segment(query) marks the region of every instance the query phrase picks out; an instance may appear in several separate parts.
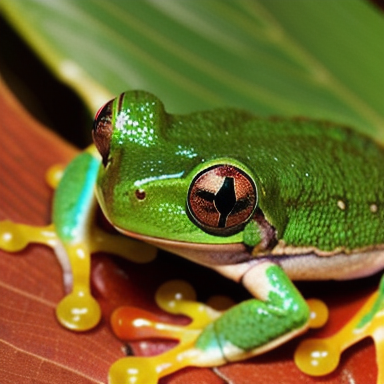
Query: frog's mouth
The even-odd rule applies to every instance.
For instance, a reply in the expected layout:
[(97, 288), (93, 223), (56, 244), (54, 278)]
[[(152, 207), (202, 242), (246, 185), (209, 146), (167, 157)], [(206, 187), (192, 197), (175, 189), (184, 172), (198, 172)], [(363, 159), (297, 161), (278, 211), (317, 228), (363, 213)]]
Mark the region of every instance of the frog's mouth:
[(261, 242), (255, 247), (248, 246), (241, 242), (227, 243), (198, 243), (167, 239), (144, 235), (124, 229), (114, 225), (116, 230), (125, 235), (145, 242), (164, 250), (178, 255), (203, 265), (212, 267), (219, 265), (230, 265), (237, 264), (253, 260), (267, 254), (270, 254), (278, 242), (275, 228), (269, 224), (261, 210), (256, 209), (253, 219), (257, 224), (261, 233)]
[(348, 253), (341, 250), (326, 254), (317, 253), (315, 249), (306, 249), (290, 247), (289, 252), (287, 247), (282, 247), (288, 253), (273, 252), (257, 256), (252, 255), (252, 249), (242, 243), (222, 244), (203, 244), (177, 241), (147, 236), (125, 230), (120, 228), (115, 228), (121, 233), (132, 238), (143, 241), (166, 251), (173, 253), (200, 264), (214, 269), (225, 276), (239, 282), (245, 270), (265, 260), (273, 261), (281, 265), (289, 277), (293, 280), (336, 280), (353, 279), (371, 275), (384, 268), (384, 245), (365, 249), (356, 250), (356, 252)]
[(115, 226), (116, 229), (121, 233), (132, 238), (142, 241), (155, 246), (161, 249), (178, 255), (197, 263), (210, 267), (218, 265), (231, 265), (245, 262), (253, 258), (251, 253), (252, 249), (246, 246), (242, 243), (220, 244), (210, 244), (186, 242), (171, 240), (144, 235), (129, 231)]

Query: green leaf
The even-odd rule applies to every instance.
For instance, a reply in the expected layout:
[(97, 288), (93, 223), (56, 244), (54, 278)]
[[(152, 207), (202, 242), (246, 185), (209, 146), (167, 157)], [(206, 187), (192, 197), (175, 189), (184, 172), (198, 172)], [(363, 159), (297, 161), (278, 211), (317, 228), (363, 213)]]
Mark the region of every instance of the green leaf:
[(142, 88), (157, 94), (164, 102), (170, 112), (183, 112), (227, 105), (243, 107), (262, 115), (297, 115), (320, 118), (351, 125), (384, 141), (384, 72), (383, 68), (384, 50), (384, 18), (370, 3), (360, 0), (331, 1), (285, 0), (242, 0), (234, 1), (212, 0), (108, 0), (1, 0), (0, 9), (4, 15), (58, 77), (76, 90), (93, 111), (108, 99), (127, 89)]

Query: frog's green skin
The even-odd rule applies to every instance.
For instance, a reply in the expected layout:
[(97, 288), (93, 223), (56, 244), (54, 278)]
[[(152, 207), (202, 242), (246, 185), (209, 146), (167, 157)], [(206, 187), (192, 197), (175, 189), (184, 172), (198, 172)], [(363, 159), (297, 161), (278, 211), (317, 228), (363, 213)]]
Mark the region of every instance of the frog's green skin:
[[(357, 277), (373, 273), (384, 266), (383, 246), (384, 238), (384, 150), (373, 141), (346, 128), (325, 122), (302, 119), (261, 119), (247, 112), (233, 109), (226, 109), (183, 115), (170, 115), (165, 112), (162, 103), (151, 95), (139, 92), (123, 94), (111, 104), (111, 118), (112, 134), (105, 157), (106, 167), (101, 167), (97, 184), (98, 199), (104, 212), (114, 226), (121, 231), (145, 239), (203, 264), (223, 267), (262, 257), (278, 256), (280, 261), (286, 264), (292, 277), (318, 279)], [(265, 220), (259, 234), (254, 237), (256, 247), (253, 252), (242, 240), (250, 226), (231, 236), (217, 236), (206, 233), (190, 219), (186, 206), (188, 190), (194, 176), (203, 168), (216, 163), (235, 164), (249, 172), (255, 180), (258, 192), (258, 206)], [(139, 188), (147, 193), (144, 200), (137, 199), (136, 192)], [(268, 237), (265, 245), (261, 238)], [(291, 263), (297, 259), (297, 266)]]
[[(98, 170), (96, 195), (105, 216), (119, 231), (213, 268), (229, 278), (241, 282), (257, 298), (235, 306), (204, 331), (195, 345), (210, 354), (213, 361), (236, 359), (271, 348), (305, 329), (308, 321), (309, 313), (305, 302), (287, 277), (298, 279), (352, 278), (371, 274), (384, 267), (384, 149), (373, 141), (344, 127), (324, 122), (305, 119), (262, 119), (242, 110), (226, 109), (182, 115), (167, 115), (161, 102), (153, 95), (143, 92), (127, 92), (107, 104), (99, 112), (95, 119), (94, 141), (102, 156), (102, 164)], [(256, 186), (257, 207), (250, 219), (230, 232), (222, 228), (211, 230), (196, 222), (188, 207), (189, 190), (202, 170), (220, 164), (233, 166), (248, 176)], [(100, 161), (90, 151), (73, 160), (81, 165), (81, 172), (69, 169), (56, 195), (54, 220), (64, 242), (71, 242), (80, 232), (86, 221), (84, 213), (76, 216), (78, 201), (92, 199), (91, 187), (96, 178), (95, 163)], [(79, 178), (83, 180), (84, 188), (73, 194), (69, 185), (78, 183)], [(251, 337), (242, 338), (244, 328)]]
[[(202, 333), (195, 346), (213, 356), (211, 361), (234, 360), (269, 349), (304, 330), (307, 325), (309, 312), (306, 304), (289, 279), (346, 279), (371, 274), (384, 268), (384, 150), (377, 143), (347, 128), (325, 122), (305, 119), (263, 119), (241, 110), (225, 109), (182, 115), (167, 114), (161, 102), (151, 94), (137, 91), (124, 93), (100, 110), (95, 120), (94, 141), (102, 156), (102, 161), (91, 151), (80, 155), (69, 169), (59, 187), (55, 201), (54, 223), (64, 243), (78, 242), (83, 236), (82, 229), (89, 219), (86, 213), (79, 213), (84, 201), (92, 200), (92, 187), (97, 177), (96, 195), (105, 216), (119, 231), (213, 268), (229, 278), (242, 283), (256, 298), (233, 307)], [(221, 164), (236, 167), (241, 174), (249, 175), (250, 184), (255, 183), (257, 208), (248, 220), (231, 230), (224, 228), (208, 228), (196, 220), (188, 205), (190, 187), (203, 170)], [(72, 188), (82, 182), (83, 188)]]

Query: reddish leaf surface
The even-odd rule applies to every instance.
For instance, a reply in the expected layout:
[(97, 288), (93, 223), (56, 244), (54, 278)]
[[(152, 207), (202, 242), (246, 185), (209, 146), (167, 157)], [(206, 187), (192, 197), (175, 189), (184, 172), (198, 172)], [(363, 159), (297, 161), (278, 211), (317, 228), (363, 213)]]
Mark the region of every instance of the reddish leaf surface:
[[(182, 278), (192, 283), (197, 290), (199, 299), (204, 301), (212, 294), (226, 294), (238, 300), (248, 295), (242, 288), (201, 267), (167, 254), (161, 254), (156, 261), (148, 265), (137, 265), (106, 255), (96, 255), (93, 260), (93, 290), (103, 309), (103, 321), (95, 330), (82, 334), (76, 334), (61, 328), (54, 318), (54, 308), (63, 295), (60, 267), (49, 248), (33, 245), (15, 255), (0, 251), (0, 384), (37, 383), (65, 384), (105, 383), (109, 366), (117, 359), (123, 356), (123, 344), (112, 335), (108, 322), (111, 311), (121, 304), (137, 306), (158, 314), (162, 320), (184, 322), (183, 318), (172, 318), (157, 309), (153, 299), (155, 290), (162, 282), (175, 278)], [(74, 149), (32, 119), (23, 109), (0, 81), (0, 127), (1, 133), (0, 202), (0, 220), (5, 219), (37, 225), (47, 224), (50, 220), (50, 204), (52, 192), (44, 183), (45, 172), (50, 165), (62, 162), (66, 163), (75, 153)], [(311, 378), (301, 373), (293, 363), (292, 356), (298, 341), (295, 340), (280, 348), (265, 355), (244, 362), (228, 365), (214, 370), (188, 368), (161, 380), (162, 384), (208, 383), (261, 384), (347, 383), (366, 384), (375, 383), (377, 373), (373, 343), (368, 339), (343, 354), (340, 366), (336, 372), (323, 378)], [(316, 334), (323, 335), (331, 334), (356, 312), (370, 292), (378, 285), (378, 275), (368, 279), (341, 283), (307, 283), (298, 285), (305, 295), (323, 298), (331, 308), (330, 324)], [(152, 354), (164, 350), (169, 343), (133, 343), (132, 348), (137, 354)]]

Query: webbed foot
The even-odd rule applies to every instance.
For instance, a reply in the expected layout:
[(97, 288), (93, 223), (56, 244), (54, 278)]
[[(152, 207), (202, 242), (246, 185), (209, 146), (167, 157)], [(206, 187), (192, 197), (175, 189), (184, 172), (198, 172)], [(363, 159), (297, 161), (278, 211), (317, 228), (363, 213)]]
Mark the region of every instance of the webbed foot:
[[(223, 355), (220, 345), (216, 349), (211, 345), (208, 351), (198, 347), (199, 339), (211, 326), (233, 303), (230, 299), (219, 297), (209, 301), (220, 311), (204, 304), (196, 302), (196, 297), (193, 289), (188, 283), (181, 281), (170, 281), (161, 286), (157, 292), (155, 298), (158, 305), (164, 310), (173, 314), (182, 314), (191, 318), (191, 323), (186, 326), (175, 325), (158, 322), (151, 313), (133, 307), (121, 307), (114, 312), (111, 319), (112, 327), (116, 335), (123, 340), (136, 340), (154, 338), (179, 340), (179, 344), (174, 348), (157, 356), (147, 357), (139, 357), (131, 356), (120, 359), (111, 366), (109, 373), (109, 384), (133, 383), (142, 384), (156, 384), (160, 378), (188, 366), (212, 367), (227, 363), (227, 359)], [(308, 302), (309, 307), (317, 312), (311, 314), (310, 327), (321, 327), (327, 319), (328, 310), (323, 303), (315, 299)]]
[[(55, 224), (40, 227), (14, 223), (10, 221), (0, 221), (0, 249), (10, 252), (19, 252), (31, 243), (38, 243), (48, 246), (54, 250), (63, 270), (63, 279), (66, 292), (70, 292), (59, 304), (56, 312), (58, 320), (63, 326), (72, 330), (83, 331), (93, 328), (99, 321), (101, 316), (100, 308), (97, 302), (92, 296), (90, 290), (90, 265), (91, 253), (103, 251), (119, 255), (129, 260), (139, 263), (144, 263), (153, 260), (157, 252), (155, 247), (129, 239), (121, 235), (111, 234), (96, 226), (94, 222), (96, 205), (94, 203), (93, 188), (85, 189), (88, 194), (84, 195), (82, 187), (77, 190), (77, 194), (73, 194), (73, 181), (82, 181), (77, 176), (77, 167), (72, 167), (63, 177), (63, 166), (54, 166), (47, 172), (47, 180), (50, 186), (58, 189), (60, 197), (56, 203), (56, 216), (53, 214)], [(87, 186), (87, 177), (95, 178), (95, 173), (90, 172), (95, 160), (86, 153), (82, 153), (73, 161), (86, 164), (83, 180)], [(66, 177), (68, 181), (60, 186), (60, 181)], [(84, 210), (78, 211), (72, 207), (78, 206)], [(85, 200), (88, 204), (79, 204)], [(68, 212), (70, 206), (73, 210)]]
[(367, 337), (371, 337), (374, 342), (376, 350), (376, 358), (378, 369), (378, 376), (377, 383), (380, 384), (384, 383), (384, 276), (382, 277), (378, 291), (372, 294), (365, 304), (347, 324), (333, 336), (321, 339), (306, 339), (300, 344), (295, 353), (295, 360), (296, 364), (303, 372), (313, 376), (320, 376), (328, 374), (335, 370), (339, 363), (341, 353), (346, 349), (352, 345)]
[(194, 347), (196, 341), (205, 327), (220, 316), (221, 312), (201, 303), (196, 302), (196, 296), (192, 287), (184, 281), (171, 281), (164, 284), (158, 289), (155, 299), (157, 304), (165, 311), (174, 314), (182, 314), (192, 318), (191, 324), (185, 326), (181, 326), (157, 322), (151, 313), (131, 307), (121, 307), (114, 312), (111, 319), (112, 327), (117, 336), (122, 339), (129, 340), (152, 338), (175, 339), (179, 340), (179, 344), (174, 348), (160, 355), (151, 357), (127, 357), (120, 359), (111, 366), (109, 373), (109, 384), (129, 383), (134, 382), (138, 384), (156, 384), (160, 378), (187, 366), (196, 365), (203, 366), (202, 352)]

